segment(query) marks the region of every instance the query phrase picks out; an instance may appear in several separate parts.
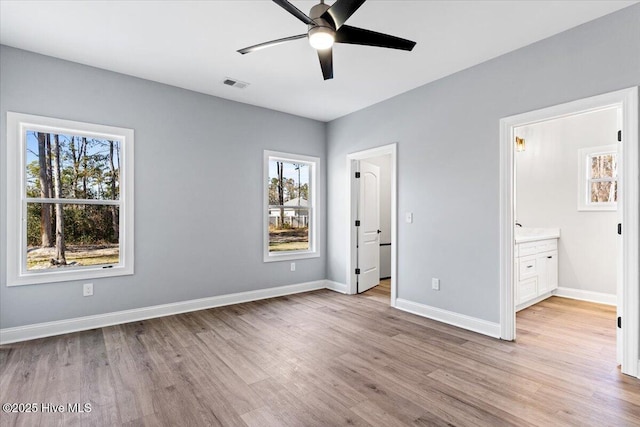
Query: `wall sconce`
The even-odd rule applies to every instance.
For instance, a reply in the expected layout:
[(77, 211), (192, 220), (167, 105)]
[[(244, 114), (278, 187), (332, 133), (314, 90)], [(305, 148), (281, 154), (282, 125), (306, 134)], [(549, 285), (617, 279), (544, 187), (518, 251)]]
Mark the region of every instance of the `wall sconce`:
[(521, 152), (525, 151), (525, 139), (523, 138), (516, 137), (516, 148), (517, 152)]

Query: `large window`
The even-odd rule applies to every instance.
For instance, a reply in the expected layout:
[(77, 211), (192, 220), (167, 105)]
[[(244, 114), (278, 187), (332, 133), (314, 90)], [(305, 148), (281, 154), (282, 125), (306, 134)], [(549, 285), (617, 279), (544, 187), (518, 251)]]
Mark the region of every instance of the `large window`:
[(615, 210), (617, 205), (618, 190), (617, 173), (617, 145), (610, 145), (608, 146), (592, 147), (579, 150), (579, 187), (578, 210)]
[(265, 151), (264, 155), (265, 215), (264, 262), (272, 261), (289, 260), (319, 256), (317, 240), (317, 228), (316, 213), (317, 209), (316, 196), (318, 189), (316, 176), (319, 165), (319, 158), (268, 151)]
[(7, 112), (8, 152), (7, 160), (8, 212), (7, 284), (12, 285), (31, 284), (84, 279), (133, 273), (133, 130)]

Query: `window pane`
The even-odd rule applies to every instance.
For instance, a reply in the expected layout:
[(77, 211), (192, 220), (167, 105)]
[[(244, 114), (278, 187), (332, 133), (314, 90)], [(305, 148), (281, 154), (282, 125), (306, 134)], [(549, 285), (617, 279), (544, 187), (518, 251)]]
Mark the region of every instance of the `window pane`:
[[(119, 207), (106, 205), (27, 203), (27, 270), (38, 270), (56, 268), (67, 268), (96, 265), (108, 265), (120, 263), (119, 244), (120, 239), (119, 224)], [(57, 239), (57, 227), (62, 228), (61, 239)], [(61, 214), (61, 221), (57, 219)]]
[(268, 183), (269, 189), (269, 252), (298, 251), (309, 251), (309, 205), (310, 165), (306, 163), (297, 163), (284, 161), (270, 158)]
[(275, 160), (269, 160), (269, 179), (268, 183), (269, 189), (269, 205), (278, 205), (299, 206), (308, 207), (310, 181), (309, 183), (310, 168), (309, 164), (303, 163), (297, 163)]
[(613, 152), (608, 154), (604, 154), (596, 155), (591, 157), (591, 178), (597, 179), (600, 178), (612, 178), (616, 176), (616, 156)]
[(120, 142), (74, 135), (46, 133), (29, 130), (26, 133), (26, 176), (27, 180), (26, 197), (115, 200), (119, 200)]
[(617, 181), (606, 181), (604, 182), (591, 182), (590, 203), (611, 203), (617, 201)]
[(269, 252), (297, 251), (304, 251), (309, 250), (309, 209), (285, 205), (281, 206), (273, 205), (269, 207)]

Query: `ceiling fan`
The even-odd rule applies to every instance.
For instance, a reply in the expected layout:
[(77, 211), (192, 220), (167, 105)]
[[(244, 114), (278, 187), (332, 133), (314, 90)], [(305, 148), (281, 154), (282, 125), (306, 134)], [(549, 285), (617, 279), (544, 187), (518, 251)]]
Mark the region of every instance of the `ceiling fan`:
[(417, 42), (393, 36), (347, 25), (343, 25), (349, 18), (366, 0), (338, 0), (330, 6), (325, 4), (323, 0), (318, 4), (312, 7), (308, 16), (286, 0), (272, 0), (277, 4), (308, 26), (307, 33), (292, 36), (255, 45), (238, 50), (240, 54), (245, 54), (269, 47), (281, 44), (286, 42), (308, 37), (311, 46), (317, 50), (324, 79), (333, 79), (333, 70), (332, 47), (334, 43), (342, 43), (374, 46), (411, 51)]

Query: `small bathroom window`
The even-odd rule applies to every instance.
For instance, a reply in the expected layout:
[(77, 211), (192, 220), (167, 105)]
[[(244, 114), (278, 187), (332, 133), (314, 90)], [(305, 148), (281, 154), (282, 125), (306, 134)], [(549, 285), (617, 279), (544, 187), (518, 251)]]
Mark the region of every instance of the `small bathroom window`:
[(586, 148), (579, 150), (579, 171), (580, 175), (579, 180), (578, 210), (582, 211), (599, 210), (616, 210), (617, 206), (618, 189), (617, 170), (617, 148), (615, 144), (613, 145)]

